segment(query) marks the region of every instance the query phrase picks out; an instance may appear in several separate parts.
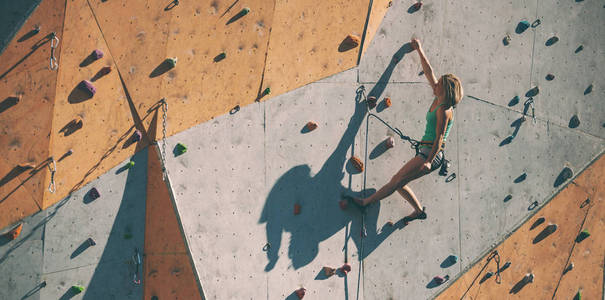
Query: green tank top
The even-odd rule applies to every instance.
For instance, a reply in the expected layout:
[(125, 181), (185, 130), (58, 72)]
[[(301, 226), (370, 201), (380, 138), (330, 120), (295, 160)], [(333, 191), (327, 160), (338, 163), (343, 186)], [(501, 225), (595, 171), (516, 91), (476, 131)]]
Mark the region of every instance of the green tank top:
[[(427, 124), (425, 129), (425, 133), (421, 140), (424, 141), (434, 141), (436, 136), (436, 112), (440, 106), (444, 104), (442, 103), (437, 106), (432, 112), (429, 110), (426, 115)], [(443, 142), (445, 142), (448, 135), (451, 127), (453, 123), (453, 119), (449, 121), (444, 135)], [(432, 147), (432, 145), (426, 145), (426, 144), (419, 147)]]

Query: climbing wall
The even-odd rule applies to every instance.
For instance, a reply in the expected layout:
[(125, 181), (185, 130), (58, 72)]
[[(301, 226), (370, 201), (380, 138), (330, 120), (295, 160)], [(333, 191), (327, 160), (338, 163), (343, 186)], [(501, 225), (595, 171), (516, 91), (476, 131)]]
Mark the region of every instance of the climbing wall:
[[(42, 196), (46, 188), (45, 179), (49, 174), (46, 165), (49, 154), (49, 138), (57, 77), (57, 71), (48, 70), (51, 53), (51, 32), (62, 33), (65, 1), (49, 0), (41, 3), (2, 54), (0, 65), (0, 146), (3, 154), (0, 160), (0, 222), (0, 229), (40, 210), (43, 206)], [(61, 42), (53, 53), (60, 60)], [(32, 31), (36, 25), (40, 26), (39, 32)]]
[[(3, 287), (0, 295), (2, 299), (70, 299), (75, 296), (87, 299), (141, 299), (143, 293), (142, 286), (134, 283), (135, 275), (138, 271), (137, 280), (143, 277), (143, 263), (137, 265), (133, 257), (137, 251), (142, 257), (145, 226), (145, 206), (147, 178), (147, 150), (143, 150), (122, 164), (133, 161), (135, 166), (127, 170), (121, 166), (113, 168), (96, 180), (84, 186), (76, 192), (45, 210), (37, 213), (23, 220), (23, 229), (17, 239), (10, 241), (3, 235), (0, 242), (0, 272), (7, 281), (2, 281)], [(71, 286), (80, 286), (84, 288), (80, 297)], [(98, 198), (93, 195), (93, 187), (98, 193)]]
[(144, 294), (143, 299), (150, 299), (155, 296), (161, 299), (203, 299), (193, 268), (188, 250), (184, 240), (174, 207), (168, 188), (163, 178), (161, 165), (156, 146), (151, 146), (149, 150), (146, 211), (145, 224), (145, 242), (144, 273), (143, 277), (144, 287)]
[[(603, 208), (605, 197), (603, 189), (605, 165), (605, 160), (602, 155), (598, 160), (584, 171), (546, 205), (538, 211), (501, 244), (496, 247), (463, 274), (436, 299), (477, 299), (496, 298), (506, 294), (509, 299), (573, 299), (579, 291), (584, 299), (597, 299), (603, 296), (603, 267), (605, 248), (605, 242), (598, 234), (605, 228)], [(498, 266), (495, 259), (488, 259), (495, 249), (500, 256), (501, 284), (496, 282), (496, 274), (488, 278), (487, 273), (497, 274)], [(581, 241), (575, 241), (582, 230), (587, 230), (592, 235)], [(531, 272), (534, 276), (533, 282), (523, 281), (524, 276)], [(504, 268), (505, 262), (510, 262), (510, 267)], [(567, 268), (573, 262), (573, 269)]]
[[(57, 171), (54, 177), (56, 192), (45, 191), (44, 209), (57, 202), (70, 193), (77, 190), (84, 184), (104, 173), (146, 145), (144, 140), (139, 143), (131, 141), (135, 128), (135, 122), (129, 107), (127, 95), (120, 81), (118, 73), (112, 70), (109, 74), (102, 75), (102, 67), (109, 67), (115, 69), (114, 61), (94, 18), (86, 0), (69, 1), (66, 7), (66, 17), (63, 34), (63, 48), (61, 65), (58, 75), (51, 136), (51, 154), (57, 161)], [(94, 96), (80, 89), (82, 80), (89, 80), (96, 89)], [(94, 49), (103, 52), (103, 57), (98, 59), (92, 57)], [(50, 185), (50, 177), (45, 182)]]

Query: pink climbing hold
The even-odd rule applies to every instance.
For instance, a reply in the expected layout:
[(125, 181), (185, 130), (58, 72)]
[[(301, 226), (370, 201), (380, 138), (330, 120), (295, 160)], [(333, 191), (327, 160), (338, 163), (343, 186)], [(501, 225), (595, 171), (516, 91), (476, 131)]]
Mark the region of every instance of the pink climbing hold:
[(131, 138), (132, 142), (137, 142), (141, 140), (142, 138), (142, 134), (140, 130), (135, 130), (135, 132), (133, 134)]
[(435, 281), (435, 283), (439, 285), (443, 283), (449, 279), (449, 275), (447, 275), (443, 277), (439, 276), (435, 276), (433, 280)]
[(82, 80), (78, 86), (78, 87), (83, 90), (86, 91), (92, 96), (96, 93), (96, 89), (91, 82), (87, 80)]
[(104, 55), (104, 54), (100, 49), (96, 49), (92, 52), (92, 56), (95, 60), (98, 59), (102, 58)]

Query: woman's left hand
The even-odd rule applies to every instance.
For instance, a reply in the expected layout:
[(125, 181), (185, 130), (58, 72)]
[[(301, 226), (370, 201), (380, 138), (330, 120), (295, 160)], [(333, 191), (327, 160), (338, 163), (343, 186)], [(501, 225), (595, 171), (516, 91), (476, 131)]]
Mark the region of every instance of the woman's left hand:
[(432, 166), (430, 162), (426, 162), (422, 164), (420, 170), (424, 173), (428, 173), (431, 169)]

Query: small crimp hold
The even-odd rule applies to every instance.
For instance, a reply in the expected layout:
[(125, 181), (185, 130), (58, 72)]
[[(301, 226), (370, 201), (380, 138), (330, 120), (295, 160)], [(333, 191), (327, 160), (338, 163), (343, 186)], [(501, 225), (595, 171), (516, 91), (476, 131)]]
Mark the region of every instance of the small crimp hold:
[(295, 203), (294, 206), (294, 215), (299, 215), (301, 211), (301, 205), (297, 203)]
[(96, 243), (92, 238), (88, 238), (87, 241), (88, 245), (91, 246), (95, 246), (96, 244)]
[(177, 62), (178, 58), (176, 57), (172, 58), (168, 58), (164, 61), (172, 68), (176, 67)]
[(10, 240), (15, 240), (21, 233), (23, 226), (23, 222), (16, 227), (5, 234), (6, 237)]
[(590, 235), (590, 234), (587, 229), (584, 229), (583, 231), (579, 233), (576, 239), (576, 242), (580, 242), (589, 237)]
[(295, 293), (298, 297), (299, 299), (303, 299), (303, 297), (304, 297), (306, 293), (306, 289), (303, 287), (301, 287), (301, 288), (295, 291)]
[(572, 261), (566, 268), (564, 271), (564, 273), (566, 273), (570, 271), (574, 268), (574, 264)]
[(71, 287), (72, 292), (76, 294), (80, 294), (84, 289), (84, 287), (76, 285), (75, 285)]
[(96, 93), (96, 89), (91, 82), (87, 80), (84, 80), (79, 83), (78, 88), (79, 88), (84, 91), (88, 92), (91, 97)]
[(549, 38), (546, 43), (546, 46), (550, 46), (558, 42), (559, 40), (560, 39), (556, 36), (552, 36), (554, 37)]
[(176, 146), (176, 151), (178, 156), (179, 155), (183, 154), (187, 152), (187, 148), (184, 144), (180, 143), (179, 142)]
[(250, 8), (246, 7), (244, 8), (237, 14), (243, 16), (247, 15), (250, 11)]
[(388, 97), (387, 96), (384, 100), (385, 105), (387, 108), (391, 106), (392, 104), (391, 99)]
[(102, 58), (104, 55), (103, 51), (100, 50), (100, 49), (96, 49), (92, 52), (91, 56), (96, 60)]
[(324, 266), (323, 269), (325, 276), (329, 277), (334, 275), (336, 271), (336, 270), (337, 269), (326, 266)]
[(130, 168), (134, 167), (135, 163), (134, 161), (129, 161), (125, 166), (126, 169), (130, 169)]
[(131, 137), (131, 141), (133, 142), (137, 142), (141, 140), (142, 138), (142, 134), (140, 130), (135, 130), (135, 131)]
[(367, 102), (370, 109), (374, 109), (372, 108), (376, 107), (377, 103), (377, 98), (374, 96), (370, 96), (367, 98)]
[(583, 45), (580, 45), (576, 48), (575, 53), (577, 53), (583, 50), (584, 49)]
[(310, 121), (305, 125), (305, 129), (308, 131), (312, 131), (315, 130), (318, 126), (318, 124), (312, 121)]
[(100, 193), (98, 191), (94, 186), (89, 192), (89, 195), (92, 200), (98, 199), (100, 197)]
[(546, 78), (545, 76), (546, 80), (551, 81), (556, 77), (552, 74), (547, 74)]
[(271, 89), (268, 87), (263, 91), (263, 95), (269, 95), (271, 93)]
[(355, 156), (352, 156), (350, 159), (351, 164), (353, 165), (358, 172), (363, 172), (364, 170), (364, 165), (362, 161), (361, 163), (361, 160)]
[(345, 38), (344, 42), (347, 46), (352, 47), (350, 48), (356, 47), (359, 45), (361, 41), (360, 37), (355, 35), (350, 34)]
[(449, 281), (449, 275), (447, 275), (443, 277), (439, 276), (436, 276), (432, 279), (436, 282), (435, 283), (439, 285), (447, 281), (448, 279)]
[(394, 138), (392, 137), (388, 137), (385, 141), (385, 145), (387, 149), (393, 148), (394, 146)]
[(503, 39), (503, 41), (502, 41), (505, 46), (508, 46), (510, 44), (511, 40), (511, 38), (509, 34), (507, 34)]
[(526, 20), (524, 20), (520, 22), (519, 23), (517, 26), (516, 33), (520, 34), (530, 27), (532, 25)]
[(534, 274), (532, 273), (528, 273), (524, 276), (523, 280), (525, 283), (529, 283), (533, 282), (534, 278)]
[(394, 225), (395, 224), (391, 221), (389, 221), (385, 224), (389, 226), (389, 227), (393, 227)]

